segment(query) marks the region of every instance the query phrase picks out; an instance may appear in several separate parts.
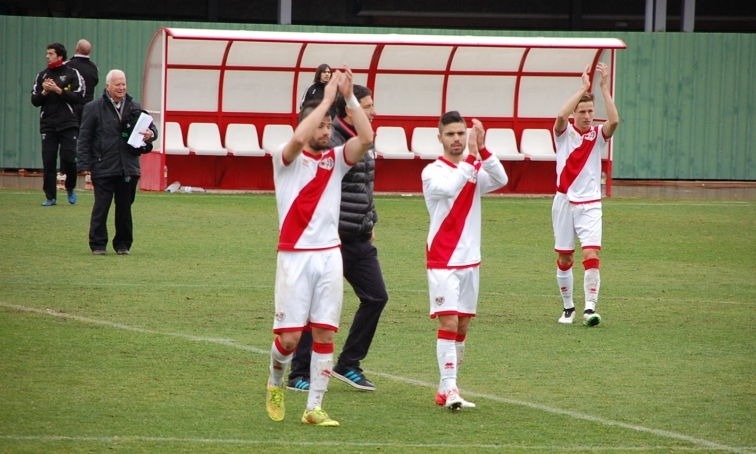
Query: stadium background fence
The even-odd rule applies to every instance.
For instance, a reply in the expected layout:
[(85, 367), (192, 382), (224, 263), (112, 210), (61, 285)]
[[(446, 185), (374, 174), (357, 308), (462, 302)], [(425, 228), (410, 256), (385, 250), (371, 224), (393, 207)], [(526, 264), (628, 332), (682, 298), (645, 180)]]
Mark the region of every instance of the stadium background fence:
[(100, 81), (95, 96), (101, 95), (107, 70), (117, 68), (126, 71), (130, 94), (140, 100), (146, 51), (154, 34), (160, 27), (319, 32), (439, 34), (495, 36), (612, 37), (624, 40), (628, 49), (617, 52), (616, 102), (623, 122), (614, 140), (613, 178), (647, 180), (723, 180), (756, 181), (756, 143), (752, 139), (756, 114), (756, 34), (604, 32), (483, 31), (431, 29), (286, 26), (251, 24), (140, 21), (0, 16), (0, 42), (2, 93), (0, 102), (0, 169), (38, 169), (42, 167), (38, 126), (39, 110), (30, 104), (30, 95), (35, 76), (45, 65), (45, 47), (52, 42), (62, 42), (72, 56), (78, 39), (85, 38), (93, 43), (92, 60), (100, 67)]

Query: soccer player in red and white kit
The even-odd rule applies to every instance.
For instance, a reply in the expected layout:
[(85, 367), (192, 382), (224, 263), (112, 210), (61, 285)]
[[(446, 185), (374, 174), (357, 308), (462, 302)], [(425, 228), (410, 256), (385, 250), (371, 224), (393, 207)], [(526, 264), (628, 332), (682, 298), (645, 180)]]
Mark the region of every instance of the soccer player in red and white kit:
[[(464, 355), (466, 338), (471, 318), (476, 315), (479, 286), (481, 223), (481, 195), (500, 189), (509, 180), (500, 161), (484, 148), (485, 131), (480, 121), (472, 119), (473, 126), (468, 133), (465, 121), (457, 111), (444, 113), (439, 122), (439, 138), (444, 150), (443, 156), (427, 166), (422, 172), (423, 192), (430, 217), (430, 227), (426, 246), (431, 318), (438, 318), (439, 324), (436, 346), (437, 357), (441, 380), (435, 402), (453, 410), (476, 406), (461, 397), (457, 385), (457, 374)], [(464, 155), (466, 143), (470, 154)]]
[[(608, 67), (603, 63), (597, 63), (597, 69), (601, 76), (599, 85), (605, 102), (607, 121), (594, 127), (594, 94), (590, 93), (591, 83), (588, 65), (582, 75), (583, 86), (561, 107), (553, 129), (556, 146), (557, 191), (552, 205), (552, 219), (557, 256), (557, 280), (563, 301), (564, 309), (558, 323), (571, 324), (574, 318), (575, 310), (573, 299), (573, 277), (572, 268), (574, 263), (575, 235), (579, 239), (583, 253), (585, 306), (583, 318), (585, 326), (594, 326), (600, 323), (601, 317), (596, 311), (600, 282), (599, 263), (602, 235), (601, 172), (601, 155), (609, 140), (613, 135), (619, 123), (619, 116), (607, 84), (610, 74)], [(574, 120), (574, 125), (569, 122), (570, 114)]]
[[(284, 375), (304, 329), (311, 329), (314, 341), (310, 367), (311, 382), (305, 411), (301, 419), (303, 423), (321, 426), (339, 426), (322, 409), (322, 401), (332, 372), (335, 333), (338, 329), (343, 297), (343, 277), (338, 228), (342, 178), (365, 154), (373, 140), (373, 132), (369, 121), (353, 93), (352, 71), (345, 65), (343, 73), (337, 70), (326, 86), (322, 102), (304, 103), (299, 115), (299, 122), (292, 139), (273, 155), (274, 181), (279, 219), (279, 238), (275, 290), (275, 314), (273, 332), (277, 335), (272, 346), (266, 408), (271, 419), (281, 422), (285, 414), (283, 387)], [(328, 149), (332, 123), (328, 111), (336, 96), (337, 86), (353, 113), (354, 124), (357, 135), (341, 146)]]

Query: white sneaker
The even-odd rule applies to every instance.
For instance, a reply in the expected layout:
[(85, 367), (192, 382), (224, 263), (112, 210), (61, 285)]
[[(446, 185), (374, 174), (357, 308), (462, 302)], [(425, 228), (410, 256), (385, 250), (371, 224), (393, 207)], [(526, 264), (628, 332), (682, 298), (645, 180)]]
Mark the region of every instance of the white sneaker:
[(558, 323), (563, 324), (572, 324), (574, 319), (575, 312), (575, 308), (574, 307), (572, 308), (563, 310), (561, 317), (558, 319)]
[(460, 397), (462, 400), (461, 408), (476, 408), (476, 404), (475, 404), (464, 399)]
[(459, 394), (458, 390), (456, 388), (447, 392), (446, 396), (445, 407), (451, 410), (457, 410), (461, 408), (464, 401)]
[(601, 321), (601, 316), (597, 313), (593, 311), (586, 311), (583, 316), (584, 320), (583, 325), (590, 327), (598, 325)]
[[(446, 404), (447, 395), (438, 390), (435, 399), (435, 403), (442, 406)], [(476, 408), (476, 405), (473, 403), (465, 400), (460, 397), (462, 401), (461, 408)]]

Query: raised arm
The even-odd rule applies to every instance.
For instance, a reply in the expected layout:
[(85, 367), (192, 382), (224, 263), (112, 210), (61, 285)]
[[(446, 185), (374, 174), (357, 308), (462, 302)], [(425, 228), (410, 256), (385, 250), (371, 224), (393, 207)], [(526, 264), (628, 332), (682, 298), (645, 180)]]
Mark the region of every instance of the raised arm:
[(340, 80), (343, 76), (340, 71), (336, 71), (326, 86), (324, 92), (324, 97), (318, 106), (297, 125), (292, 138), (284, 147), (283, 152), (283, 158), (286, 163), (291, 163), (297, 158), (313, 135), (318, 126), (322, 121), (336, 97), (337, 86)]
[(482, 160), (485, 158), (480, 157), (480, 150), (482, 150), (484, 146), (484, 142), (485, 132), (481, 122), (476, 119), (472, 119), (473, 127), (468, 130), (468, 141), (467, 146), (470, 155), (477, 159), (478, 158)]
[(605, 106), (607, 115), (607, 119), (602, 128), (602, 132), (605, 138), (611, 138), (619, 124), (619, 117), (617, 109), (607, 85), (609, 74), (609, 68), (603, 63), (598, 63), (597, 68), (601, 75), (600, 86), (605, 102)]
[(582, 80), (583, 84), (579, 90), (563, 105), (559, 112), (555, 122), (554, 129), (557, 135), (559, 135), (566, 130), (570, 116), (574, 111), (583, 95), (588, 92), (591, 86), (590, 79), (588, 72), (590, 69), (590, 65), (587, 65), (582, 75)]
[(351, 69), (345, 65), (343, 79), (339, 85), (339, 89), (344, 97), (349, 108), (354, 124), (357, 136), (348, 140), (345, 146), (345, 157), (347, 162), (351, 164), (355, 164), (361, 160), (373, 141), (373, 131), (369, 119), (360, 105), (353, 92), (353, 77)]
[(506, 185), (508, 181), (508, 177), (501, 161), (484, 148), (485, 142), (485, 129), (481, 121), (475, 118), (472, 118), (473, 127), (470, 131), (470, 137), (468, 140), (468, 147), (472, 156), (477, 156), (474, 154), (477, 150), (477, 155), (482, 163), (483, 172), (478, 172), (478, 181), (483, 194), (494, 191)]

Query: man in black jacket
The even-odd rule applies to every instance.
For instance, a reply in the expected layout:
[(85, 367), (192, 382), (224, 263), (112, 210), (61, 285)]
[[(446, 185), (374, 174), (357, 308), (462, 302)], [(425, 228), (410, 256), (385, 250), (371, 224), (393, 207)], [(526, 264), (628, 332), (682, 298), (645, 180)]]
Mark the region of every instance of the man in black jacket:
[(60, 153), (61, 167), (66, 171), (66, 187), (69, 204), (74, 204), (77, 200), (75, 190), (77, 177), (76, 166), (76, 143), (79, 131), (79, 124), (75, 111), (76, 106), (83, 102), (84, 84), (79, 73), (74, 68), (64, 65), (67, 53), (65, 47), (59, 43), (53, 43), (47, 46), (47, 68), (38, 73), (32, 90), (31, 101), (34, 106), (41, 107), (40, 120), (40, 131), (42, 138), (43, 188), (47, 199), (42, 206), (53, 206), (57, 204), (57, 191), (56, 184), (58, 152)]
[[(380, 316), (388, 300), (388, 296), (378, 259), (377, 250), (373, 244), (374, 228), (377, 218), (373, 197), (375, 163), (373, 145), (364, 156), (342, 179), (342, 185), (339, 230), (344, 277), (350, 284), (360, 300), (360, 304), (356, 312), (342, 352), (332, 370), (332, 376), (362, 390), (374, 391), (376, 386), (364, 376), (359, 363), (366, 357), (376, 331)], [(287, 389), (307, 391), (309, 387), (312, 334), (306, 330), (302, 335), (293, 359)], [(335, 104), (338, 115), (333, 121), (333, 128), (329, 148), (341, 145), (356, 135), (350, 111), (343, 97), (339, 96)], [(353, 92), (371, 122), (375, 115), (371, 91), (364, 86), (354, 85)]]
[(74, 56), (66, 62), (66, 65), (77, 70), (84, 81), (84, 86), (83, 103), (74, 106), (79, 122), (81, 122), (84, 105), (93, 100), (94, 95), (94, 91), (99, 81), (99, 73), (98, 68), (95, 63), (91, 61), (90, 54), (92, 46), (86, 39), (82, 39), (77, 42)]
[(94, 255), (105, 255), (108, 240), (107, 219), (111, 203), (115, 199), (115, 235), (113, 239), (113, 247), (119, 255), (128, 255), (133, 242), (133, 230), (131, 206), (134, 201), (140, 175), (140, 154), (151, 151), (151, 144), (157, 137), (157, 129), (154, 124), (150, 124), (149, 129), (138, 132), (144, 136), (145, 147), (135, 148), (127, 143), (129, 132), (126, 123), (132, 123), (141, 110), (141, 106), (126, 93), (126, 76), (121, 70), (114, 69), (107, 74), (103, 96), (87, 104), (84, 109), (78, 148), (78, 170), (91, 172), (91, 176), (94, 187), (94, 204), (91, 217), (89, 235), (89, 245)]

